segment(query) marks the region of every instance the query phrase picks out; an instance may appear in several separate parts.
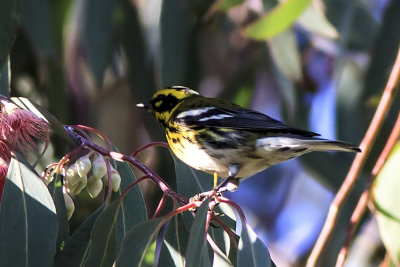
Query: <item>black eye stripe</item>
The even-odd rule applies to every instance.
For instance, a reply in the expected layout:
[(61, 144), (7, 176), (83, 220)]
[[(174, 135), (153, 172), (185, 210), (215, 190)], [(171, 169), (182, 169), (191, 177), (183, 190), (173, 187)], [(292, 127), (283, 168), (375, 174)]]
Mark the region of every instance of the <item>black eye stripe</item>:
[[(160, 95), (155, 98), (151, 101), (152, 108), (153, 110), (162, 113), (160, 112), (168, 111), (170, 110), (180, 102), (180, 100), (174, 96), (170, 94), (166, 95)], [(161, 104), (158, 106), (156, 106), (156, 103), (159, 103), (161, 100)]]

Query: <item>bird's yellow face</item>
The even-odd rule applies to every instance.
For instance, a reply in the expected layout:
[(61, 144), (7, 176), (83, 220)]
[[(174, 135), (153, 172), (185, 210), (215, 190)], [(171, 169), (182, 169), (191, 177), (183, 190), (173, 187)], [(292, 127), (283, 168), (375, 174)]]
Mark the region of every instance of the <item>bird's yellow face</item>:
[(151, 111), (154, 115), (157, 120), (165, 127), (171, 116), (173, 112), (182, 101), (186, 98), (193, 95), (198, 95), (198, 92), (185, 87), (179, 86), (174, 86), (174, 87), (162, 89), (158, 91), (154, 94), (149, 107)]

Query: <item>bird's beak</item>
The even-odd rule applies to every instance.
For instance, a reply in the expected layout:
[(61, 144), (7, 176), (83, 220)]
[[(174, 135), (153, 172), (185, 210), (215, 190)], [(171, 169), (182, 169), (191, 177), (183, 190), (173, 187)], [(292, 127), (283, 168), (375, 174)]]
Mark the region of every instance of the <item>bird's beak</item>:
[(137, 107), (142, 108), (149, 109), (150, 107), (150, 106), (143, 103), (140, 103), (136, 104)]

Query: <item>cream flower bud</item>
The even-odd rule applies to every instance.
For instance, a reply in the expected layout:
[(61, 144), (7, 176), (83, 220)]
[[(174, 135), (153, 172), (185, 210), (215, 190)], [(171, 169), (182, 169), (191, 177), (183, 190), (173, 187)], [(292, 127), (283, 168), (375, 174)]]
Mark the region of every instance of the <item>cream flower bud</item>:
[(64, 186), (63, 190), (63, 194), (66, 208), (66, 212), (67, 218), (69, 221), (72, 216), (75, 209), (74, 203), (72, 199), (67, 192), (67, 191)]
[(72, 192), (73, 195), (78, 195), (87, 185), (88, 180), (86, 175), (82, 177), (81, 177), (78, 184), (75, 187)]
[(92, 165), (90, 160), (88, 156), (84, 156), (80, 158), (75, 162), (76, 165), (76, 169), (79, 176), (82, 177), (86, 176), (87, 174), (91, 169)]
[(112, 185), (112, 189), (115, 193), (116, 192), (119, 190), (121, 182), (121, 178), (118, 172), (114, 169), (111, 172)]
[(86, 188), (90, 196), (90, 197), (94, 198), (98, 196), (98, 195), (101, 191), (103, 186), (103, 183), (101, 179), (97, 179), (97, 180), (92, 177), (92, 178), (88, 180)]
[(104, 158), (100, 155), (93, 161), (92, 166), (92, 173), (94, 180), (98, 180), (101, 178), (107, 173), (107, 169), (106, 164)]
[(66, 171), (65, 178), (66, 181), (69, 188), (73, 187), (78, 184), (80, 180), (80, 176), (79, 176), (77, 171), (76, 164), (71, 164)]

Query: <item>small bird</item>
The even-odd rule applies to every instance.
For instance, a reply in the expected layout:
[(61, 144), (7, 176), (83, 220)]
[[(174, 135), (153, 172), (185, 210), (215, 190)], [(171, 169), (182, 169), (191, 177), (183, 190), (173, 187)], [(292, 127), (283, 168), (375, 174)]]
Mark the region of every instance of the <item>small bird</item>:
[[(240, 180), (247, 178), (273, 165), (313, 151), (331, 151), (362, 152), (357, 146), (344, 142), (318, 138), (319, 134), (309, 131), (298, 129), (285, 124), (262, 113), (249, 109), (244, 108), (227, 100), (203, 97), (197, 92), (184, 86), (174, 86), (157, 91), (148, 105), (141, 103), (137, 107), (148, 108), (157, 120), (165, 130), (167, 140), (172, 151), (178, 158), (191, 167), (214, 175), (214, 186), (221, 192), (228, 190), (233, 191), (237, 189)], [(217, 188), (216, 186), (217, 177), (226, 178)]]

